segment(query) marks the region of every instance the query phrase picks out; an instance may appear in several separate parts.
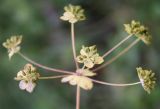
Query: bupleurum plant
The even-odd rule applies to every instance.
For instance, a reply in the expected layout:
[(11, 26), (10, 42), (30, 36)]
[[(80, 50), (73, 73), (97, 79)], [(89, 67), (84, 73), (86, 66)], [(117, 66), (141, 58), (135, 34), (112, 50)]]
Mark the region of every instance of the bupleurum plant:
[[(154, 89), (156, 82), (155, 74), (151, 70), (147, 70), (140, 67), (136, 68), (139, 79), (139, 81), (132, 83), (121, 84), (121, 83), (115, 84), (117, 83), (111, 83), (98, 80), (91, 78), (94, 76), (98, 75), (97, 71), (107, 66), (124, 54), (140, 41), (141, 41), (148, 45), (151, 44), (151, 40), (152, 38), (148, 31), (148, 29), (143, 25), (140, 22), (132, 20), (130, 24), (124, 24), (125, 31), (130, 34), (112, 48), (101, 56), (98, 52), (96, 45), (88, 46), (82, 46), (82, 50), (81, 48), (80, 53), (77, 57), (75, 45), (75, 39), (74, 26), (77, 22), (85, 20), (84, 10), (81, 6), (77, 6), (69, 4), (69, 5), (64, 7), (65, 12), (62, 14), (64, 15), (59, 18), (62, 20), (70, 23), (71, 27), (71, 36), (73, 55), (74, 60), (76, 69), (73, 71), (69, 71), (48, 67), (38, 63), (32, 60), (26, 56), (21, 52), (20, 51), (20, 45), (22, 41), (22, 36), (12, 36), (6, 40), (7, 41), (3, 43), (3, 45), (8, 51), (8, 55), (10, 60), (14, 54), (18, 54), (19, 55), (29, 63), (25, 65), (23, 69), (18, 72), (16, 77), (15, 78), (16, 81), (20, 81), (19, 83), (19, 87), (21, 90), (25, 90), (30, 93), (35, 89), (37, 80), (48, 79), (54, 79), (61, 78), (61, 83), (67, 83), (67, 82), (71, 85), (77, 88), (76, 91), (76, 109), (80, 109), (80, 91), (81, 89), (86, 90), (90, 90), (93, 88), (94, 84), (95, 83), (104, 85), (115, 86), (123, 87), (137, 85), (141, 84), (144, 89), (147, 93), (149, 93)], [(109, 60), (105, 62), (105, 60), (104, 59), (116, 49), (130, 38), (132, 38), (133, 37), (138, 37), (134, 41), (115, 56)], [(61, 75), (44, 77), (39, 74), (34, 66), (47, 70), (51, 72), (56, 72), (61, 73)]]

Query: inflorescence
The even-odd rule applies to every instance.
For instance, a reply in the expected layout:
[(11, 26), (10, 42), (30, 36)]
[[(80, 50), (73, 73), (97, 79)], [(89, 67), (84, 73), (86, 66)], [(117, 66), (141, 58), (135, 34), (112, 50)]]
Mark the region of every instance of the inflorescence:
[[(94, 83), (105, 85), (125, 87), (126, 86), (141, 84), (145, 91), (149, 93), (154, 89), (156, 82), (155, 73), (154, 73), (150, 70), (145, 70), (140, 67), (137, 68), (138, 78), (139, 76), (139, 80), (138, 82), (123, 84), (117, 83), (119, 84), (105, 82), (97, 80), (90, 78), (97, 75), (96, 71), (105, 67), (113, 62), (125, 53), (141, 40), (147, 45), (151, 44), (151, 36), (148, 31), (148, 29), (139, 22), (134, 20), (129, 24), (124, 24), (125, 30), (129, 35), (117, 44), (103, 55), (101, 56), (98, 52), (96, 45), (90, 46), (82, 46), (82, 48), (80, 51), (80, 55), (77, 56), (75, 50), (74, 30), (74, 26), (73, 25), (78, 22), (86, 19), (85, 15), (84, 14), (84, 8), (83, 10), (81, 6), (76, 6), (69, 4), (69, 5), (64, 7), (65, 12), (62, 14), (64, 15), (60, 17), (60, 19), (68, 22), (71, 24), (71, 28), (72, 32), (71, 31), (72, 47), (73, 53), (76, 66), (76, 70), (72, 72), (73, 71), (67, 71), (59, 69), (57, 69), (45, 66), (34, 61), (27, 57), (22, 53), (20, 51), (20, 45), (22, 41), (22, 36), (12, 36), (3, 43), (3, 46), (8, 49), (9, 60), (16, 53), (30, 63), (31, 64), (26, 64), (23, 69), (18, 72), (16, 78), (15, 76), (15, 80), (20, 81), (19, 86), (20, 90), (25, 90), (31, 93), (34, 89), (36, 85), (36, 81), (38, 80), (45, 79), (51, 79), (62, 78), (60, 82), (64, 83), (68, 82), (70, 85), (77, 86), (76, 101), (76, 109), (80, 109), (80, 88), (84, 89), (85, 90), (90, 90), (94, 87)], [(104, 59), (106, 57), (116, 49), (122, 44), (130, 38), (133, 36), (137, 36), (135, 37), (139, 38), (134, 41), (117, 55), (109, 60), (105, 62)], [(42, 68), (51, 72), (56, 72), (61, 73), (66, 75), (62, 75), (54, 76), (44, 77), (39, 74), (34, 66), (36, 66)], [(79, 64), (83, 64), (81, 69)], [(94, 65), (98, 65), (98, 67), (96, 66)]]
[(20, 81), (19, 85), (20, 89), (25, 90), (31, 93), (31, 91), (32, 93), (36, 85), (36, 80), (38, 80), (39, 76), (40, 76), (38, 72), (37, 74), (36, 68), (34, 67), (30, 64), (27, 64), (23, 67), (25, 68), (17, 73), (17, 77), (15, 77), (15, 80)]

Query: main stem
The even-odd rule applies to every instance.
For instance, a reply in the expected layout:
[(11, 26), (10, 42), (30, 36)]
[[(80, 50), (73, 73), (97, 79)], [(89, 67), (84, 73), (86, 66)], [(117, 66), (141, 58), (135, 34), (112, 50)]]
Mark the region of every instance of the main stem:
[(75, 42), (75, 38), (74, 27), (74, 23), (71, 23), (71, 34), (72, 48), (73, 53), (75, 64), (77, 69), (79, 69), (79, 66), (76, 60), (76, 53)]
[(141, 40), (139, 39), (137, 39), (133, 42), (127, 47), (117, 55), (116, 56), (112, 58), (108, 61), (102, 65), (94, 69), (93, 70), (93, 71), (97, 71), (105, 67), (113, 62), (117, 59), (124, 54), (135, 45)]
[(92, 79), (90, 79), (94, 82), (100, 84), (112, 86), (116, 86), (120, 87), (131, 86), (139, 84), (141, 84), (141, 82), (137, 82), (124, 84), (118, 84), (105, 82)]
[(76, 109), (80, 109), (80, 87), (77, 85), (76, 98)]
[(130, 35), (125, 38), (112, 48), (108, 51), (101, 57), (105, 58), (107, 56), (117, 48), (127, 40), (132, 36), (132, 34)]
[(34, 61), (27, 57), (23, 54), (20, 52), (17, 53), (22, 57), (22, 58), (31, 63), (32, 63), (32, 64), (44, 69), (49, 71), (62, 73), (69, 74), (74, 74), (74, 72), (67, 71), (53, 68), (45, 66)]

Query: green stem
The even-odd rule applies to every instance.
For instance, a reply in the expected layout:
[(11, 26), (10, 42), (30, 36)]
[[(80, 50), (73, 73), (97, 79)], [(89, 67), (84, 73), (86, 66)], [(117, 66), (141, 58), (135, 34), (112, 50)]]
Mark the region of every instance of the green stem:
[(74, 74), (74, 72), (67, 71), (53, 68), (45, 66), (34, 61), (27, 57), (23, 54), (20, 52), (17, 53), (22, 57), (22, 58), (31, 63), (34, 65), (49, 71), (62, 73), (69, 74)]
[(113, 62), (117, 59), (124, 54), (135, 45), (141, 40), (139, 38), (137, 39), (133, 42), (127, 47), (117, 55), (116, 56), (112, 58), (108, 61), (100, 66), (92, 70), (93, 71), (97, 71), (107, 66)]
[(111, 53), (122, 44), (132, 36), (132, 34), (126, 37), (120, 42), (108, 51), (102, 56), (104, 58), (110, 54)]

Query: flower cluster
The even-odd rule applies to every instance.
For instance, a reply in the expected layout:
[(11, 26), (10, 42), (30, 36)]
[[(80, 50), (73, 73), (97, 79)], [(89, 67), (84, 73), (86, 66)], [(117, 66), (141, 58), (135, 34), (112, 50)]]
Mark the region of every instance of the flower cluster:
[(95, 64), (102, 64), (104, 61), (104, 59), (100, 56), (99, 55), (97, 52), (97, 49), (95, 45), (88, 47), (82, 46), (82, 49), (80, 50), (80, 54), (81, 55), (77, 56), (77, 60), (79, 63), (83, 63), (85, 67), (86, 66), (87, 68), (91, 68), (94, 67)]
[(21, 90), (25, 90), (31, 93), (31, 91), (32, 93), (36, 85), (36, 80), (38, 80), (39, 76), (40, 76), (38, 72), (37, 74), (36, 68), (34, 67), (30, 64), (27, 64), (23, 67), (25, 68), (17, 73), (17, 77), (15, 77), (15, 80), (20, 81), (19, 86)]
[[(64, 7), (65, 12), (64, 12), (63, 16), (60, 17), (61, 20), (67, 21), (71, 23), (71, 32), (72, 48), (76, 69), (75, 71), (68, 71), (60, 69), (58, 69), (46, 66), (38, 63), (32, 60), (19, 51), (20, 51), (20, 44), (22, 40), (22, 36), (13, 36), (5, 41), (3, 44), (4, 47), (8, 49), (9, 56), (9, 60), (15, 53), (19, 54), (23, 59), (32, 64), (26, 64), (23, 69), (18, 72), (16, 77), (14, 79), (19, 82), (19, 87), (21, 90), (25, 90), (30, 93), (33, 92), (33, 91), (36, 86), (36, 82), (37, 80), (48, 79), (56, 79), (61, 78), (61, 82), (64, 83), (68, 83), (73, 86), (77, 86), (76, 100), (76, 109), (81, 109), (79, 108), (80, 104), (80, 88), (84, 89), (85, 90), (91, 90), (94, 86), (93, 82), (98, 84), (105, 85), (121, 87), (134, 85), (141, 84), (145, 91), (146, 91), (151, 94), (151, 90), (154, 89), (156, 82), (155, 73), (154, 73), (150, 70), (145, 70), (140, 67), (137, 68), (138, 78), (139, 76), (140, 81), (132, 83), (123, 84), (119, 83), (111, 83), (97, 80), (93, 78), (91, 78), (97, 74), (95, 72), (110, 64), (124, 54), (140, 40), (141, 40), (146, 44), (150, 44), (151, 40), (151, 36), (149, 33), (147, 28), (136, 21), (131, 21), (131, 24), (124, 24), (125, 28), (125, 30), (129, 35), (129, 36), (125, 38), (108, 51), (106, 51), (104, 55), (100, 56), (97, 50), (96, 45), (85, 47), (87, 46), (82, 46), (82, 50), (81, 48), (80, 53), (77, 57), (76, 53), (75, 40), (74, 27), (74, 23), (79, 22), (77, 21), (85, 20), (84, 10), (79, 6), (75, 6), (70, 4), (69, 5)], [(133, 36), (131, 35), (134, 35), (139, 38), (133, 42), (123, 50), (120, 52), (115, 56), (102, 65), (100, 65), (104, 62), (104, 58), (106, 57), (116, 49), (128, 39)], [(35, 65), (41, 68), (52, 72), (56, 72), (66, 74), (64, 75), (52, 76), (44, 77), (40, 77), (40, 75), (37, 71), (35, 67), (32, 65)], [(79, 63), (83, 64), (81, 69)], [(93, 68), (97, 65), (99, 65), (95, 68)]]
[[(81, 55), (77, 56), (77, 62), (85, 64), (83, 65), (85, 66), (81, 69), (78, 69), (76, 72), (76, 74), (67, 76), (67, 77), (62, 78), (62, 82), (64, 83), (69, 82), (70, 85), (77, 85), (84, 89), (84, 90), (88, 90), (92, 89), (93, 85), (93, 83), (91, 79), (89, 77), (95, 76), (97, 74), (95, 73), (94, 73), (90, 70), (89, 69), (94, 67), (95, 64), (100, 64), (104, 62), (104, 59), (100, 56), (99, 55), (97, 52), (97, 49), (95, 45), (91, 46), (88, 47), (82, 46), (82, 49), (80, 50), (80, 54)], [(84, 68), (87, 67), (87, 69)]]
[(69, 5), (64, 7), (65, 12), (64, 12), (63, 16), (62, 16), (59, 18), (65, 21), (69, 21), (71, 23), (76, 23), (78, 21), (85, 20), (84, 10), (80, 7), (82, 6), (76, 6), (69, 4)]
[(19, 44), (20, 44), (22, 40), (22, 36), (14, 36), (10, 37), (10, 38), (6, 40), (7, 41), (3, 43), (3, 46), (8, 49), (8, 53), (10, 53), (8, 55), (10, 60), (12, 56), (16, 53), (20, 51), (20, 47)]
[(149, 94), (153, 88), (154, 89), (156, 82), (155, 73), (154, 73), (150, 70), (144, 70), (140, 67), (138, 67), (137, 70), (138, 75), (141, 83), (145, 91), (147, 91)]
[(70, 85), (77, 85), (84, 89), (85, 90), (91, 90), (93, 87), (93, 83), (91, 79), (87, 77), (91, 77), (96, 75), (96, 73), (94, 73), (91, 71), (87, 69), (79, 69), (75, 72), (78, 72), (74, 75), (70, 75), (66, 77), (62, 78), (61, 82), (64, 83), (69, 82)]
[(125, 30), (128, 34), (132, 34), (136, 36), (142, 40), (145, 44), (149, 45), (151, 42), (152, 38), (148, 31), (148, 30), (145, 26), (140, 24), (140, 22), (132, 20), (131, 23), (132, 24), (124, 24)]

